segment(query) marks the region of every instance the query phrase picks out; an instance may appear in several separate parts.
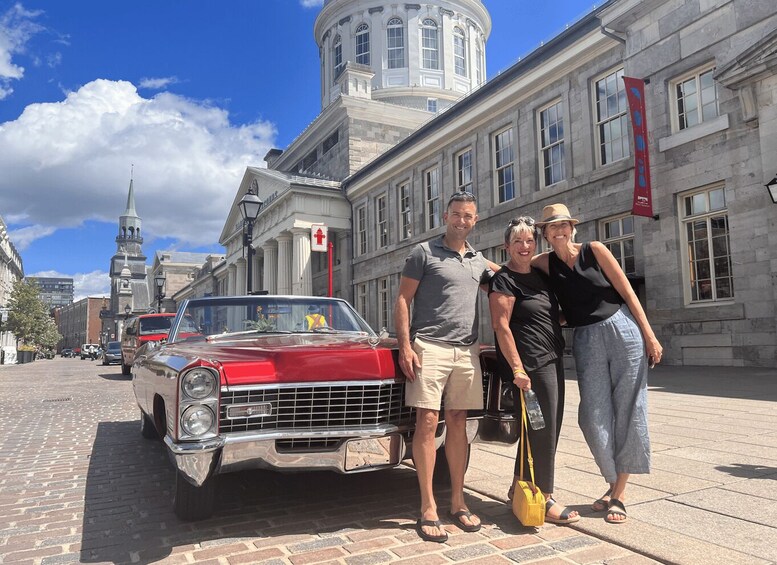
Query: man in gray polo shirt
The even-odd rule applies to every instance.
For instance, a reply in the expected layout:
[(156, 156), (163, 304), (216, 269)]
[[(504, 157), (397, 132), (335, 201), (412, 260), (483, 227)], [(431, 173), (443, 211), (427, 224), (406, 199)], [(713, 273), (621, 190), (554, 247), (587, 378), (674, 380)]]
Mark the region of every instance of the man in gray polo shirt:
[[(406, 405), (416, 407), (416, 427), (412, 447), (421, 494), (421, 516), (417, 523), (417, 533), (426, 541), (444, 542), (448, 537), (439, 519), (432, 483), (436, 454), (434, 441), (442, 398), (444, 393), (446, 430), (445, 451), (451, 478), (450, 520), (464, 531), (473, 532), (480, 529), (480, 521), (466, 506), (463, 490), (467, 459), (466, 417), (468, 409), (481, 409), (483, 400), (482, 376), (479, 358), (478, 327), (478, 295), (481, 277), (489, 269), (499, 269), (465, 241), (478, 220), (475, 196), (467, 192), (457, 192), (451, 197), (443, 217), (446, 225), (446, 235), (416, 246), (409, 255), (402, 273), (398, 295), (394, 311), (400, 366), (406, 377)], [(410, 318), (411, 302), (413, 306), (412, 322)]]

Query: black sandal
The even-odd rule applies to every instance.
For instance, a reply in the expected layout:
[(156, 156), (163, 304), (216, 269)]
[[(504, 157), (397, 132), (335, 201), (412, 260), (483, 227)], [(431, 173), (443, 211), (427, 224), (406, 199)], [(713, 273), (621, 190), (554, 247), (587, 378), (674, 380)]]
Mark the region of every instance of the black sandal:
[[(428, 520), (418, 519), (416, 526), (416, 530), (419, 536), (425, 541), (440, 543), (444, 543), (448, 540), (448, 536), (444, 529), (440, 520)], [(435, 527), (443, 531), (443, 534), (437, 535), (428, 534), (422, 529), (424, 526), (431, 527)]]
[(605, 500), (604, 496), (605, 497), (610, 497), (612, 490), (611, 486), (601, 497), (593, 502), (591, 507), (593, 511), (598, 512), (602, 512), (608, 510), (609, 506), (609, 500)]
[[(619, 500), (615, 498), (612, 498), (609, 503), (607, 512), (607, 516), (605, 516), (605, 522), (613, 524), (619, 524), (623, 523), (627, 521), (627, 515), (625, 507), (623, 503)], [(609, 517), (610, 515), (621, 516), (624, 518), (617, 520)]]
[(567, 507), (566, 506), (564, 511), (556, 518), (549, 516), (548, 513), (551, 507), (558, 503), (553, 498), (549, 498), (546, 502), (545, 522), (564, 525), (577, 522), (580, 518), (579, 515), (570, 517), (572, 510)]

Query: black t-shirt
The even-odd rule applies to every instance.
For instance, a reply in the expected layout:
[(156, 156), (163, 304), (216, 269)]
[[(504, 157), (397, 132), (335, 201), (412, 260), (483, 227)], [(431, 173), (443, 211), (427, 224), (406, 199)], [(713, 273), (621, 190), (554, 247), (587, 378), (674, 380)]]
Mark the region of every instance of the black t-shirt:
[[(559, 321), (559, 308), (556, 298), (549, 289), (547, 276), (536, 268), (525, 274), (513, 271), (505, 266), (490, 279), (489, 293), (496, 292), (515, 297), (515, 301), (509, 324), (521, 360), (526, 370), (531, 371), (546, 365), (563, 355), (564, 342)], [(512, 370), (500, 350), (498, 340), (496, 340), (497, 357), (500, 365), (500, 378), (510, 383), (513, 379)]]
[(619, 310), (624, 301), (608, 280), (597, 261), (590, 243), (583, 243), (573, 269), (571, 268), (553, 252), (549, 252), (549, 286), (555, 294), (562, 309), (567, 323), (571, 328), (592, 324), (607, 319)]

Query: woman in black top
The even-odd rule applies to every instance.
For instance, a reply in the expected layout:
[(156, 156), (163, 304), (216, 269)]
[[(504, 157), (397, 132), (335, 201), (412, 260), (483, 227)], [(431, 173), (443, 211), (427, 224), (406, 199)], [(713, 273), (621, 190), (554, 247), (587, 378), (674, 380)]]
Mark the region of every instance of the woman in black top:
[[(510, 259), (490, 280), (489, 301), (492, 323), (495, 333), (499, 375), (502, 380), (524, 390), (533, 389), (537, 395), (546, 423), (545, 428), (538, 430), (528, 429), (534, 460), (536, 484), (547, 497), (546, 522), (565, 524), (579, 521), (578, 513), (559, 504), (553, 500), (555, 455), (563, 417), (564, 395), (563, 353), (564, 344), (559, 319), (558, 304), (547, 283), (547, 277), (540, 271), (531, 267), (531, 260), (534, 254), (539, 233), (532, 218), (520, 217), (511, 221), (505, 233), (505, 243)], [(516, 456), (513, 484), (507, 498), (512, 498), (520, 467), (520, 456)], [(528, 454), (524, 455), (524, 469), (528, 468)], [(520, 414), (520, 402), (516, 402), (516, 411)]]
[(556, 295), (568, 325), (575, 328), (573, 345), (580, 396), (579, 424), (600, 471), (609, 485), (607, 492), (592, 505), (595, 511), (607, 511), (605, 520), (610, 523), (624, 523), (627, 517), (623, 501), (629, 474), (650, 473), (650, 446), (647, 423), (647, 368), (661, 361), (662, 349), (633, 290), (612, 253), (600, 242), (580, 244), (574, 242), (576, 219), (571, 217), (565, 204), (554, 204), (544, 207), (542, 221), (537, 223), (554, 251), (536, 256), (532, 263), (548, 274), (550, 287)]

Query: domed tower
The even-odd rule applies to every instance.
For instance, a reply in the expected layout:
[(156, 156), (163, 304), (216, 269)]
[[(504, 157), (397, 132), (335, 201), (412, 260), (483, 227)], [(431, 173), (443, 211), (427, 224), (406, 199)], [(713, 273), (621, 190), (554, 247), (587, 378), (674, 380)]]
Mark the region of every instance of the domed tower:
[(326, 0), (314, 26), (314, 34), (320, 53), (322, 110), (335, 100), (348, 85), (342, 81), (344, 71), (355, 70), (359, 76), (370, 75), (371, 99), (435, 112), (442, 110), (486, 80), (485, 45), (491, 29), (490, 15), (480, 0), (442, 0), (419, 3), (400, 3), (377, 0)]

